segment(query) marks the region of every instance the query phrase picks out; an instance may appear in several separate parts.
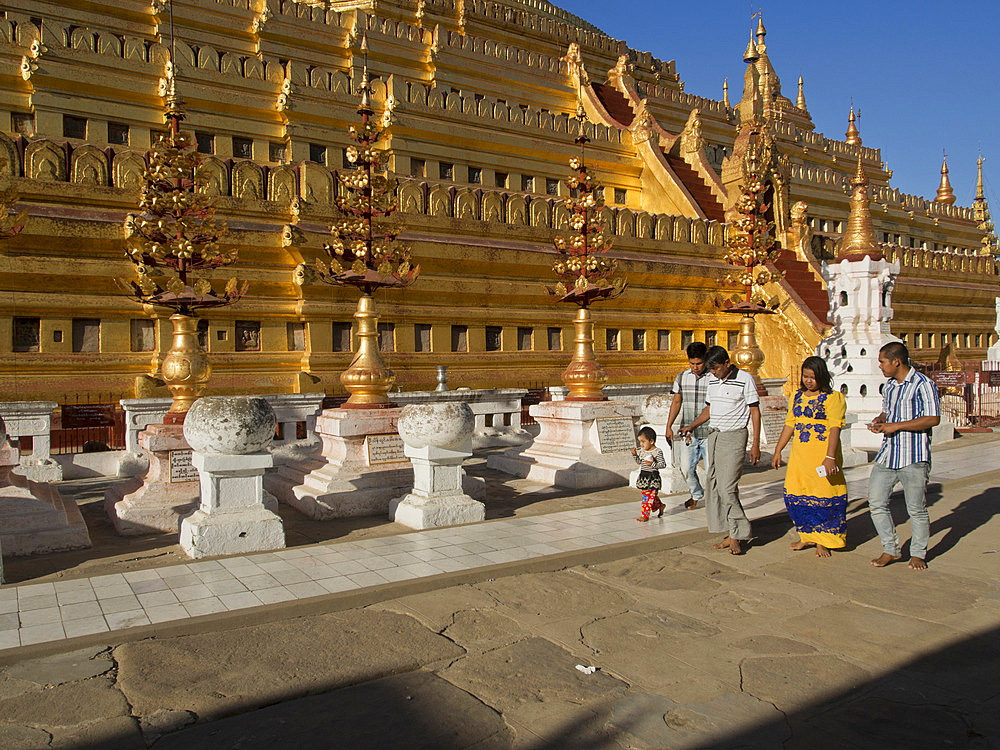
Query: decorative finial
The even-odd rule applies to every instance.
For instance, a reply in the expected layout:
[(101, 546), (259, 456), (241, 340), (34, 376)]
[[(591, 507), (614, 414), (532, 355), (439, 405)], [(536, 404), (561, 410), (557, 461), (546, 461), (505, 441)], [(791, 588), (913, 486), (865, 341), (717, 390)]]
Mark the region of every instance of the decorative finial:
[(849, 117), (849, 124), (846, 133), (846, 143), (853, 145), (862, 145), (862, 140), (859, 131), (856, 125), (856, 117), (852, 100)]
[(982, 167), (984, 160), (980, 152), (977, 161), (977, 181), (975, 201), (980, 202), (985, 201), (985, 194), (984, 189)]
[(804, 93), (804, 83), (803, 76), (800, 74), (798, 78), (798, 94), (796, 102), (796, 107), (804, 111), (807, 109)]
[(748, 42), (748, 44), (743, 56), (744, 62), (748, 64), (756, 62), (760, 56), (758, 53), (757, 48), (752, 38)]
[(837, 253), (838, 258), (866, 255), (870, 257), (881, 255), (876, 245), (875, 234), (870, 211), (868, 187), (869, 181), (862, 164), (861, 150), (859, 150), (856, 172), (851, 182), (852, 192), (847, 228)]
[(762, 19), (762, 12), (758, 12), (757, 16), (758, 22), (756, 33), (757, 41), (759, 45), (763, 45), (766, 34), (766, 30), (763, 24)]
[(369, 78), (367, 60), (368, 46), (367, 39), (367, 35), (363, 33), (359, 50), (363, 53), (363, 70), (361, 86), (361, 103), (358, 110), (359, 114), (373, 114), (373, 110), (371, 106), (371, 89), (369, 83)]
[(723, 93), (723, 103), (725, 107), (730, 108), (731, 106), (729, 98), (728, 89), (728, 77), (724, 78)]
[(941, 203), (948, 205), (952, 205), (957, 201), (948, 176), (949, 172), (947, 164), (947, 154), (945, 153), (943, 159), (940, 184), (937, 190), (935, 201)]

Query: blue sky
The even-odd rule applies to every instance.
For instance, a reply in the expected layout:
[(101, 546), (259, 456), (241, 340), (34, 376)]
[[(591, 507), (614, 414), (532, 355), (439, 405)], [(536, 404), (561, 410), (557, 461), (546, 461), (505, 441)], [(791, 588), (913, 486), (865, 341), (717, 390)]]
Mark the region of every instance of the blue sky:
[(882, 148), (882, 158), (894, 172), (892, 184), (905, 192), (932, 198), (939, 183), (942, 149), (947, 150), (950, 176), (959, 204), (970, 205), (975, 192), (977, 150), (983, 149), (987, 196), (995, 206), (1000, 198), (1000, 138), (997, 134), (997, 120), (1000, 115), (997, 88), (1000, 83), (1000, 1), (978, 0), (904, 2), (900, 0), (831, 2), (811, 0), (684, 2), (661, 0), (553, 0), (556, 4), (637, 49), (649, 51), (662, 60), (673, 60), (687, 92), (720, 99), (723, 77), (729, 76), (731, 100), (735, 103), (742, 93), (743, 54), (751, 27), (750, 16), (762, 6), (769, 54), (781, 80), (783, 93), (794, 101), (799, 72), (804, 76), (806, 101), (817, 130), (830, 137), (843, 138), (852, 97), (862, 114), (859, 125), (865, 145)]

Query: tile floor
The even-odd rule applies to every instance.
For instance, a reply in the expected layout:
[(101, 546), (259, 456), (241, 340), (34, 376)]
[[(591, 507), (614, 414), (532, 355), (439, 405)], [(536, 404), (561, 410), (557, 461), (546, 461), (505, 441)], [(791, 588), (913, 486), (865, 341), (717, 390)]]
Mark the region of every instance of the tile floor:
[[(642, 525), (635, 524), (639, 501), (565, 511), (538, 516), (496, 520), (481, 524), (428, 530), (356, 542), (337, 542), (84, 579), (0, 587), (0, 649), (4, 649), (293, 600), (504, 563), (701, 528), (705, 525), (704, 510), (689, 512), (679, 507), (675, 495), (665, 516)], [(984, 472), (982, 448), (944, 450), (936, 457), (931, 477), (942, 481)], [(752, 519), (783, 512), (780, 481), (748, 486), (743, 492), (743, 503)], [(846, 471), (852, 498), (865, 496), (870, 465)]]

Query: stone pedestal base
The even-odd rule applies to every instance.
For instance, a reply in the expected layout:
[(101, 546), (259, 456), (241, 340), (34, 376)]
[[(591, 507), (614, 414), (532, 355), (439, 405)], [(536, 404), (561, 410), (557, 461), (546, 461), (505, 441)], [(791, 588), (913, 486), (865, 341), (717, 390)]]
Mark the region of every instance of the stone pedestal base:
[(192, 463), (200, 473), (201, 504), (198, 510), (181, 520), (180, 545), (190, 557), (233, 555), (285, 548), (285, 540), (282, 519), (263, 505), (262, 478), (265, 470), (273, 465), (273, 458), (267, 453), (228, 455), (193, 453)]
[(15, 556), (36, 554), (91, 547), (89, 533), (75, 500), (63, 496), (53, 487), (47, 484), (34, 482), (18, 475), (10, 474), (8, 468), (0, 471), (0, 544), (4, 556)]
[[(634, 444), (634, 436), (626, 447), (626, 439), (612, 445), (614, 428), (627, 422), (631, 430), (640, 407), (624, 402), (599, 402), (559, 401), (531, 405), (529, 412), (540, 424), (540, 434), (529, 444), (488, 457), (488, 466), (510, 474), (547, 484), (573, 489), (599, 488), (626, 485), (630, 473), (636, 465), (630, 452)], [(606, 440), (603, 453), (599, 429), (602, 424)], [(620, 420), (603, 424), (601, 420)]]
[(287, 463), (266, 474), (263, 486), (284, 503), (317, 520), (335, 518), (385, 514), (391, 500), (407, 492), (413, 485), (413, 469), (400, 451), (382, 453), (377, 444), (383, 440), (376, 437), (371, 457), (365, 440), (367, 436), (398, 436), (397, 427), (400, 409), (333, 409), (324, 411), (317, 419), (316, 430), (322, 441), (320, 457)]
[(191, 449), (183, 435), (182, 425), (151, 425), (139, 434), (139, 443), (149, 455), (149, 469), (143, 479), (113, 486), (105, 493), (105, 507), (118, 533), (126, 536), (165, 532), (178, 532), (181, 518), (191, 513), (198, 505), (200, 493), (197, 471), (190, 466), (184, 467), (190, 461)]
[(39, 459), (35, 460), (28, 456), (21, 459), (20, 465), (13, 469), (13, 473), (21, 475), (34, 482), (55, 482), (63, 480), (63, 467), (51, 458)]
[(391, 501), (389, 507), (389, 517), (398, 523), (416, 529), (421, 529), (485, 521), (485, 505), (469, 496), (463, 490), (464, 471), (462, 467), (463, 460), (471, 456), (471, 434), (464, 445), (453, 448), (442, 448), (434, 446), (414, 447), (406, 445), (404, 449), (413, 466), (414, 480), (413, 491), (401, 498)]

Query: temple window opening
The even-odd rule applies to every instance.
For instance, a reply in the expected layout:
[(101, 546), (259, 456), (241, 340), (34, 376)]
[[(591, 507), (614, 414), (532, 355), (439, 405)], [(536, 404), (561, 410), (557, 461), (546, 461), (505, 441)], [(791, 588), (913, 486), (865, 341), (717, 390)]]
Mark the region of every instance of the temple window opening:
[(689, 330), (681, 331), (680, 345), (679, 349), (686, 349), (694, 340), (693, 331)]
[(110, 122), (108, 125), (108, 143), (114, 145), (129, 145), (130, 125), (116, 122)]
[(627, 197), (627, 190), (620, 188), (614, 188), (614, 202), (619, 205), (625, 205)]
[(349, 352), (353, 349), (351, 343), (352, 325), (350, 322), (343, 322), (337, 321), (332, 323), (332, 352)]
[(236, 158), (249, 159), (253, 159), (252, 146), (252, 141), (253, 140), (241, 137), (233, 137), (232, 142), (233, 156)]
[(451, 352), (468, 352), (468, 328), (464, 325), (451, 325)]
[(670, 348), (670, 334), (669, 330), (659, 329), (657, 333), (657, 349), (660, 351), (668, 351)]
[(713, 330), (709, 330), (705, 332), (705, 342), (706, 346), (710, 347), (716, 345), (717, 341), (717, 331)]
[(440, 162), (439, 165), (439, 179), (453, 181), (454, 171), (454, 165), (450, 163)]
[(155, 321), (148, 319), (130, 319), (130, 350), (133, 352), (146, 352), (155, 350)]
[(284, 143), (269, 142), (269, 161), (276, 163), (285, 163), (287, 156), (287, 150)]
[(547, 333), (548, 351), (562, 351), (562, 329), (557, 327), (549, 327)]
[(215, 139), (214, 134), (205, 132), (196, 132), (195, 135), (197, 150), (199, 153), (208, 154), (215, 154)]
[(431, 351), (431, 332), (432, 326), (429, 324), (414, 324), (414, 350), (418, 353), (426, 353)]
[(15, 317), (13, 321), (12, 352), (39, 352), (40, 338), (40, 319), (33, 317)]
[(309, 160), (325, 166), (327, 159), (327, 147), (321, 144), (309, 143)]
[(410, 176), (418, 178), (422, 178), (426, 177), (426, 162), (422, 159), (410, 158)]
[(533, 328), (527, 327), (518, 327), (517, 332), (517, 347), (519, 351), (531, 351), (533, 348)]
[(619, 329), (610, 328), (606, 330), (606, 347), (608, 351), (619, 351)]
[(554, 196), (558, 194), (558, 180), (551, 178), (546, 178), (545, 182), (546, 194), (549, 195)]
[(207, 319), (202, 318), (198, 320), (196, 331), (197, 339), (199, 348), (204, 351), (208, 350), (209, 345), (208, 341), (209, 325)]
[(304, 351), (306, 338), (306, 323), (298, 321), (295, 321), (286, 323), (286, 333), (287, 349), (290, 351)]
[(378, 333), (379, 350), (382, 352), (396, 352), (395, 331), (395, 327), (394, 323), (384, 323), (380, 322), (377, 329)]
[(727, 331), (727, 350), (732, 351), (737, 348), (738, 344), (738, 331)]
[(496, 326), (487, 326), (485, 332), (485, 343), (486, 351), (501, 351), (502, 347), (502, 327)]
[(468, 169), (468, 182), (471, 184), (482, 184), (482, 168), (478, 167), (471, 167), (471, 165)]
[(101, 320), (92, 318), (74, 318), (72, 322), (72, 352), (77, 353), (95, 353), (100, 352), (100, 336)]
[(498, 188), (505, 189), (508, 187), (509, 175), (504, 172), (495, 172), (494, 177), (495, 186)]
[(236, 333), (235, 344), (235, 348), (237, 352), (259, 352), (261, 349), (260, 334), (260, 321), (241, 321), (237, 320), (235, 326)]
[(11, 115), (11, 131), (25, 137), (32, 137), (36, 134), (35, 125), (34, 113), (27, 113), (13, 112)]
[(646, 332), (642, 329), (633, 329), (632, 334), (632, 349), (635, 351), (644, 351), (645, 349)]
[(524, 192), (534, 192), (534, 177), (527, 175), (522, 175), (521, 180), (521, 190)]
[(63, 115), (63, 137), (78, 139), (86, 139), (87, 135), (87, 119), (85, 118), (68, 115)]

